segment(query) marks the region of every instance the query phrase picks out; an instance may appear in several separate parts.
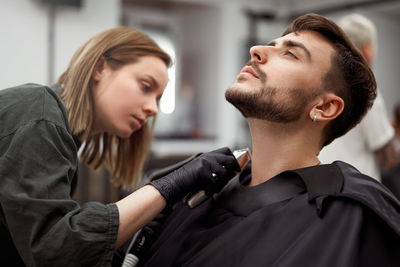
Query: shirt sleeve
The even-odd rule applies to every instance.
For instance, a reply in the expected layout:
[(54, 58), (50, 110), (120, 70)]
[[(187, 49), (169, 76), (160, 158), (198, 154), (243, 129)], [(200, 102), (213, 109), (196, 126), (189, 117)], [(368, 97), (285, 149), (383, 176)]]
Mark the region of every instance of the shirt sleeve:
[(365, 141), (368, 148), (372, 151), (376, 151), (382, 148), (393, 138), (394, 134), (394, 130), (391, 124), (386, 110), (384, 101), (379, 91), (377, 97), (372, 107), (361, 122), (360, 124), (363, 130), (363, 133), (365, 137)]
[(117, 208), (115, 204), (104, 205), (100, 203), (90, 202), (81, 206), (70, 197), (71, 183), (76, 170), (77, 162), (77, 150), (72, 137), (62, 125), (44, 119), (28, 122), (22, 125), (12, 133), (0, 139), (0, 199), (6, 225), (8, 229), (19, 254), (27, 266), (110, 266), (117, 236), (119, 220)]

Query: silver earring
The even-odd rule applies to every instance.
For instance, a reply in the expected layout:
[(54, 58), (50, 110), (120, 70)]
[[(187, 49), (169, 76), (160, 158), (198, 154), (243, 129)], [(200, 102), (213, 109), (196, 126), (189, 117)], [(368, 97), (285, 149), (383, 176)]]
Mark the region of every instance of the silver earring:
[(314, 116), (312, 120), (312, 121), (314, 124), (317, 120), (317, 115), (314, 115)]

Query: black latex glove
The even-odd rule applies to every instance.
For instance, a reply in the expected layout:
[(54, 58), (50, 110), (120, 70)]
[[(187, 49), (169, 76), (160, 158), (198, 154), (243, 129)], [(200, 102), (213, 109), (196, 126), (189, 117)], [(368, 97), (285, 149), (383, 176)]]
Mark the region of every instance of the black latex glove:
[(159, 179), (150, 182), (162, 195), (166, 199), (168, 204), (172, 205), (181, 199), (186, 195), (195, 189), (200, 190), (205, 190), (206, 194), (209, 195), (220, 191), (229, 180), (234, 177), (236, 173), (240, 171), (240, 167), (236, 159), (229, 148), (226, 147), (202, 154), (178, 169)]

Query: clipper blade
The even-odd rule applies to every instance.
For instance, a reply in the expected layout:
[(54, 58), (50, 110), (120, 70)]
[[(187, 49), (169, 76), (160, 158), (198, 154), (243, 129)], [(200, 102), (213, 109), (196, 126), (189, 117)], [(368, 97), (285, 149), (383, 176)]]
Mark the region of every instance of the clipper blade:
[(249, 148), (244, 148), (246, 149), (242, 149), (233, 151), (233, 154), (237, 160), (238, 163), (240, 167), (240, 171), (242, 171), (246, 165), (250, 162), (251, 158), (251, 154)]

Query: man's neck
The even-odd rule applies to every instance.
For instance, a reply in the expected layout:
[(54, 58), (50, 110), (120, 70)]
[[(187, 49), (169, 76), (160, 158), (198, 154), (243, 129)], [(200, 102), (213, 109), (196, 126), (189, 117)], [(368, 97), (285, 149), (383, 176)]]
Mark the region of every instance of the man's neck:
[(252, 154), (252, 179), (249, 185), (252, 186), (262, 183), (284, 171), (317, 165), (319, 161), (317, 156), (319, 152), (317, 143), (309, 130), (297, 125), (287, 125), (283, 126), (283, 124), (273, 123), (251, 119), (249, 122), (253, 145)]

